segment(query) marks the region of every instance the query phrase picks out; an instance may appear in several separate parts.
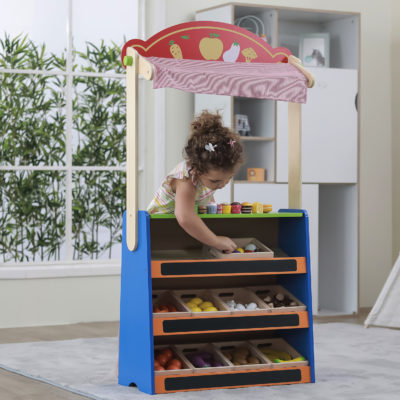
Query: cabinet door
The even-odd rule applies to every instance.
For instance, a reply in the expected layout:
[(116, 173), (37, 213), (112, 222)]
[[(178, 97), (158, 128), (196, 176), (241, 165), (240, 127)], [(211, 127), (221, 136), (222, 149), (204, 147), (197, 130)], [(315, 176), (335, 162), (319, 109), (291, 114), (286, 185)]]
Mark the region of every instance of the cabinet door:
[[(316, 82), (315, 87), (309, 90), (307, 96), (307, 103), (302, 106), (302, 168), (303, 182), (312, 183), (357, 183), (357, 158), (358, 154), (357, 145), (357, 111), (355, 107), (355, 98), (358, 90), (357, 77), (357, 70), (324, 68), (309, 68), (310, 72), (314, 75)], [(277, 102), (277, 182), (288, 182), (288, 106), (285, 102)]]

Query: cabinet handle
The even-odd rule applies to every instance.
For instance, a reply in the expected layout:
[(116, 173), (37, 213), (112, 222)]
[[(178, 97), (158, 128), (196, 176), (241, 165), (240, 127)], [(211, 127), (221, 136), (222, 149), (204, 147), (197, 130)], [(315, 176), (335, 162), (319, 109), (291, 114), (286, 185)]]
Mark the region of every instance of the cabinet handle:
[(357, 91), (355, 98), (355, 106), (357, 113), (358, 111), (358, 93)]

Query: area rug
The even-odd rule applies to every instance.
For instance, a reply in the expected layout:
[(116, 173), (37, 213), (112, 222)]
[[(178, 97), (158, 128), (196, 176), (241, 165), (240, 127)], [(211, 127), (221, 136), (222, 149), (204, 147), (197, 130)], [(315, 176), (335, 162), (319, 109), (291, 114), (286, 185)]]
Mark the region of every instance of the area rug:
[[(341, 323), (314, 324), (315, 338), (316, 384), (285, 385), (268, 387), (257, 387), (173, 393), (165, 395), (153, 395), (153, 399), (173, 400), (177, 399), (196, 400), (207, 398), (218, 400), (266, 399), (283, 400), (289, 399), (302, 400), (342, 399), (361, 400), (398, 400), (400, 396), (400, 330), (372, 327), (367, 329), (360, 325)], [(134, 387), (124, 387), (117, 384), (115, 374), (117, 354), (117, 338), (80, 339), (59, 341), (4, 344), (0, 345), (0, 367), (7, 370), (98, 400), (131, 400), (151, 398)]]

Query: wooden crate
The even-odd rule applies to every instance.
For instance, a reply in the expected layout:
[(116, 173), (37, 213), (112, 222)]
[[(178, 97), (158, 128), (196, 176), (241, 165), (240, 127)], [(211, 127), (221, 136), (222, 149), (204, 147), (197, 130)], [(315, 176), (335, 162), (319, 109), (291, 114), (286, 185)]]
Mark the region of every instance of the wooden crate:
[[(306, 306), (292, 294), (281, 285), (267, 285), (263, 286), (252, 286), (247, 288), (255, 294), (257, 298), (260, 298), (266, 305), (271, 312), (290, 312), (294, 311), (295, 312), (302, 311), (306, 310)], [(268, 306), (267, 301), (264, 301), (265, 296), (269, 295), (272, 297), (278, 293), (282, 293), (287, 296), (288, 296), (290, 300), (294, 301), (299, 305), (295, 306), (272, 307)]]
[[(188, 312), (193, 316), (197, 316), (206, 315), (208, 316), (213, 315), (226, 315), (231, 314), (229, 308), (216, 296), (209, 290), (195, 289), (191, 290), (189, 289), (187, 290), (175, 290), (171, 292), (173, 296), (177, 299), (186, 310)], [(199, 297), (204, 301), (211, 301), (218, 310), (219, 311), (210, 311), (194, 312), (185, 304), (191, 299), (195, 297)]]
[(157, 307), (161, 304), (165, 305), (170, 304), (174, 305), (178, 311), (176, 312), (153, 312), (153, 318), (180, 317), (190, 316), (191, 312), (182, 302), (178, 301), (176, 297), (169, 291), (165, 291), (161, 290), (159, 291), (155, 290), (152, 292), (153, 306)]
[[(217, 348), (219, 352), (223, 355), (232, 366), (232, 370), (248, 370), (272, 368), (272, 362), (267, 358), (254, 346), (250, 342), (246, 341), (227, 341), (223, 342), (215, 342), (211, 344)], [(233, 360), (229, 359), (225, 352), (229, 352), (233, 355), (235, 349), (241, 348), (242, 347), (246, 348), (252, 356), (256, 357), (260, 361), (259, 365), (255, 363), (243, 365), (235, 365)]]
[(186, 358), (181, 356), (175, 347), (176, 346), (170, 345), (171, 346), (165, 345), (160, 345), (158, 346), (154, 346), (154, 350), (155, 356), (158, 351), (162, 351), (166, 348), (170, 348), (172, 350), (173, 354), (173, 358), (176, 358), (180, 360), (182, 364), (182, 368), (180, 369), (166, 370), (154, 371), (155, 375), (159, 375), (163, 376), (168, 375), (176, 375), (180, 374), (185, 375), (193, 373), (193, 367), (188, 361)]
[(215, 248), (208, 246), (204, 246), (204, 255), (210, 258), (229, 259), (240, 259), (263, 258), (274, 258), (274, 253), (272, 250), (255, 238), (232, 238), (238, 248), (240, 247), (244, 249), (248, 244), (253, 244), (263, 251), (248, 253), (234, 253), (226, 254)]
[[(193, 369), (194, 374), (204, 374), (212, 372), (222, 372), (231, 371), (233, 368), (233, 364), (229, 362), (218, 349), (210, 343), (198, 343), (196, 344), (178, 344), (174, 346), (178, 355), (187, 362), (189, 366)], [(199, 352), (208, 352), (212, 354), (215, 360), (219, 361), (223, 365), (216, 367), (215, 366), (199, 368), (195, 367), (190, 360), (190, 355)]]
[(280, 369), (285, 368), (300, 366), (305, 366), (309, 364), (308, 360), (300, 361), (296, 361), (276, 362), (264, 354), (261, 349), (265, 346), (274, 350), (287, 352), (292, 358), (296, 358), (301, 357), (301, 354), (282, 338), (271, 338), (273, 339), (257, 340), (249, 340), (250, 343), (261, 353), (263, 357), (270, 361), (272, 364), (272, 368)]
[[(251, 291), (245, 288), (222, 288), (220, 289), (210, 289), (210, 293), (211, 292), (222, 301), (232, 314), (240, 313), (257, 312), (263, 313), (270, 312), (271, 309), (256, 295)], [(233, 300), (237, 303), (240, 303), (244, 305), (251, 303), (256, 303), (259, 310), (247, 310), (249, 309), (241, 310), (237, 310), (229, 307), (228, 301)]]

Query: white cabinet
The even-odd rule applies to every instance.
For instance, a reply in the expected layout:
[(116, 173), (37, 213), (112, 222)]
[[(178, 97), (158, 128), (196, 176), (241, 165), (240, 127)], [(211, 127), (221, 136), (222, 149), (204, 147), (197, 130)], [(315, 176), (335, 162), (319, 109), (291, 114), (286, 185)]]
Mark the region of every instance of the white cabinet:
[[(300, 41), (303, 34), (330, 33), (330, 65), (325, 68), (309, 68), (316, 78), (315, 86), (309, 90), (307, 103), (302, 106), (302, 153), (303, 209), (307, 210), (309, 215), (313, 301), (313, 313), (318, 314), (349, 314), (357, 312), (358, 302), (358, 118), (355, 102), (358, 89), (359, 29), (359, 15), (347, 13), (343, 14), (269, 6), (232, 3), (196, 12), (196, 20), (208, 20), (231, 23), (242, 21), (244, 16), (254, 16), (263, 21), (265, 33), (269, 43), (274, 47), (280, 46), (288, 48), (294, 55), (299, 56)], [(215, 196), (217, 202), (242, 201), (259, 201), (272, 204), (274, 210), (287, 207), (288, 155), (287, 103), (265, 100), (206, 95), (195, 95), (195, 113), (204, 109), (221, 110), (225, 124), (234, 128), (234, 114), (244, 114), (248, 116), (251, 129), (251, 137), (242, 137), (247, 160), (234, 177), (234, 181)], [(248, 183), (246, 171), (248, 167), (266, 168), (267, 183)], [(253, 31), (252, 21), (240, 25)]]
[[(357, 183), (357, 112), (355, 104), (358, 74), (357, 70), (325, 68), (308, 68), (314, 76), (316, 81), (315, 87), (308, 91), (306, 104), (302, 105), (302, 176), (303, 182), (312, 183)], [(286, 103), (277, 102), (277, 171), (276, 178), (277, 182), (288, 182), (288, 108)]]

